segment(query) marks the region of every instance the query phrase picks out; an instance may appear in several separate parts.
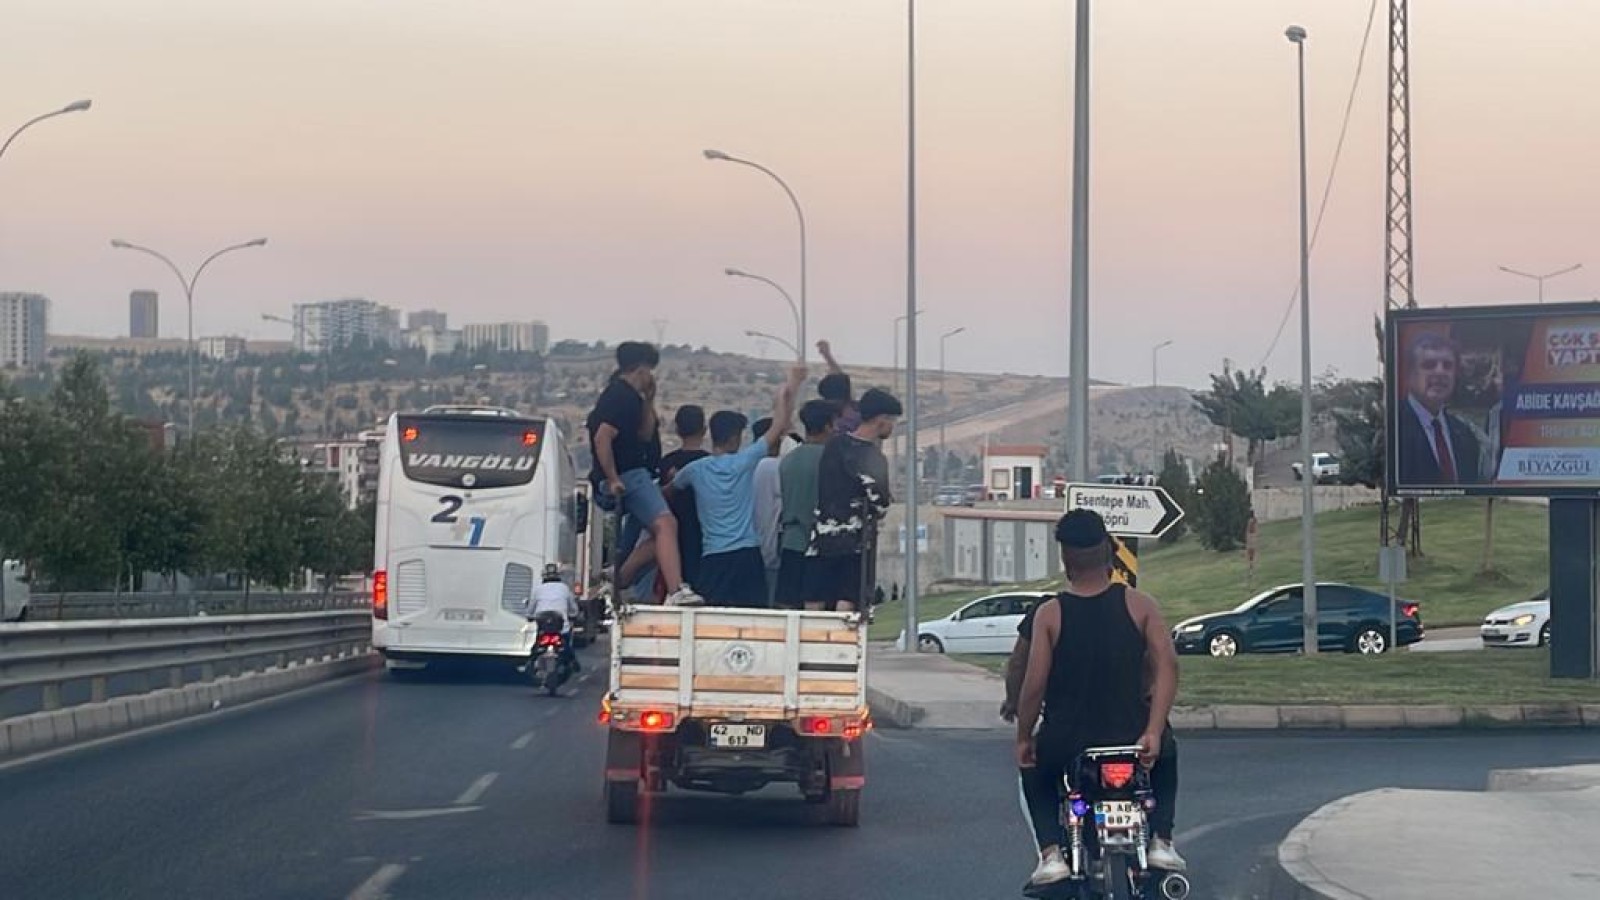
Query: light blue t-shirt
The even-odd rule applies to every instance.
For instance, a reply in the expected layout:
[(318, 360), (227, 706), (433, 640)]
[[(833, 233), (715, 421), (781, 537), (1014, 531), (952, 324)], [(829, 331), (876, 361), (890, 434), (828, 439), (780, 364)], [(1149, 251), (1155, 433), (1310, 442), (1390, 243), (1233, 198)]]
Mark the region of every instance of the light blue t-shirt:
[(759, 462), (769, 454), (766, 440), (758, 440), (731, 454), (719, 454), (697, 460), (682, 468), (672, 480), (675, 487), (693, 490), (702, 533), (704, 556), (746, 548), (760, 548), (760, 539), (754, 523), (754, 474)]

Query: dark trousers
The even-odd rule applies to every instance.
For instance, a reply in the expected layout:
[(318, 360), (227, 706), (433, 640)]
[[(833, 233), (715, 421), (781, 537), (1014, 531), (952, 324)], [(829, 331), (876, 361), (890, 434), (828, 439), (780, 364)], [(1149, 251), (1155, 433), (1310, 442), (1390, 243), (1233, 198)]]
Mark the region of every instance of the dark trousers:
[[(1024, 804), (1039, 848), (1051, 846), (1064, 847), (1067, 839), (1061, 816), (1061, 806), (1064, 799), (1063, 782), (1081, 748), (1059, 748), (1040, 746), (1036, 767), (1018, 769)], [(1161, 753), (1150, 774), (1156, 806), (1150, 813), (1150, 827), (1153, 836), (1171, 841), (1175, 822), (1175, 807), (1178, 784), (1177, 743), (1170, 727), (1163, 732)]]

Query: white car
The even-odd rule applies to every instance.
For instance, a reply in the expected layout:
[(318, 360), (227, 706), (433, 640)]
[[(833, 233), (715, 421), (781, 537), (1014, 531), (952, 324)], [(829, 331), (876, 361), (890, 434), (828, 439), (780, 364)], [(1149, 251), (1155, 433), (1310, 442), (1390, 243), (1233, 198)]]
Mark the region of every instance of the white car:
[[(1313, 452), (1312, 457), (1312, 469), (1315, 482), (1322, 482), (1335, 480), (1340, 476), (1341, 472), (1340, 462), (1333, 454), (1324, 452)], [(1298, 461), (1291, 464), (1296, 481), (1303, 479), (1303, 463)]]
[(30, 599), (30, 593), (23, 563), (18, 560), (0, 560), (0, 621), (25, 621), (28, 615)]
[[(978, 654), (1008, 654), (1014, 648), (1017, 635), (1017, 628), (1029, 610), (1052, 594), (1039, 592), (1007, 592), (982, 597), (965, 605), (946, 617), (919, 623), (917, 649), (923, 652)], [(905, 635), (902, 630), (897, 646), (902, 650), (905, 646)]]
[(1485, 647), (1547, 647), (1550, 639), (1550, 603), (1546, 592), (1533, 599), (1496, 609), (1486, 616), (1481, 627), (1480, 634)]

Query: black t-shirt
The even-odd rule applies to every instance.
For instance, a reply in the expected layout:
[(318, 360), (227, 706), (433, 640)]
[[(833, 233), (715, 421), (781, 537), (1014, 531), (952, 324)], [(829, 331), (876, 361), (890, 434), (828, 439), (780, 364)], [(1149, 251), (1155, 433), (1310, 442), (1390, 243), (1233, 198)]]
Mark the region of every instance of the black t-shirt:
[[(678, 490), (673, 492), (668, 502), (669, 507), (677, 520), (681, 556), (686, 560), (698, 561), (702, 552), (702, 533), (693, 490)], [(662, 457), (660, 463), (661, 477), (665, 480), (691, 462), (709, 456), (709, 452), (702, 449), (693, 450), (680, 448)]]
[[(617, 432), (612, 444), (614, 459), (618, 475), (633, 469), (651, 468), (651, 442), (640, 438), (644, 413), (644, 400), (641, 394), (624, 380), (614, 379), (605, 388), (590, 415), (587, 424), (592, 449), (596, 432), (601, 424), (610, 424)], [(596, 483), (603, 482), (605, 476), (595, 455), (594, 466)]]
[(867, 524), (869, 519), (875, 524), (890, 504), (887, 461), (878, 444), (850, 435), (836, 435), (827, 441), (818, 466), (817, 515), (808, 552), (811, 556), (841, 556), (863, 553), (869, 533)]

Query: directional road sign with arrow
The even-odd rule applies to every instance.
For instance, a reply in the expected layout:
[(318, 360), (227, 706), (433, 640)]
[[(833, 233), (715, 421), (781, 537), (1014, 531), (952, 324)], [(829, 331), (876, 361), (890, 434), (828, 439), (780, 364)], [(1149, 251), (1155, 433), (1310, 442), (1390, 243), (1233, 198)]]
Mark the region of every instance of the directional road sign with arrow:
[(1104, 518), (1108, 532), (1121, 537), (1158, 538), (1184, 517), (1184, 512), (1162, 487), (1091, 484), (1068, 484), (1066, 495), (1066, 509), (1087, 508), (1098, 512)]

